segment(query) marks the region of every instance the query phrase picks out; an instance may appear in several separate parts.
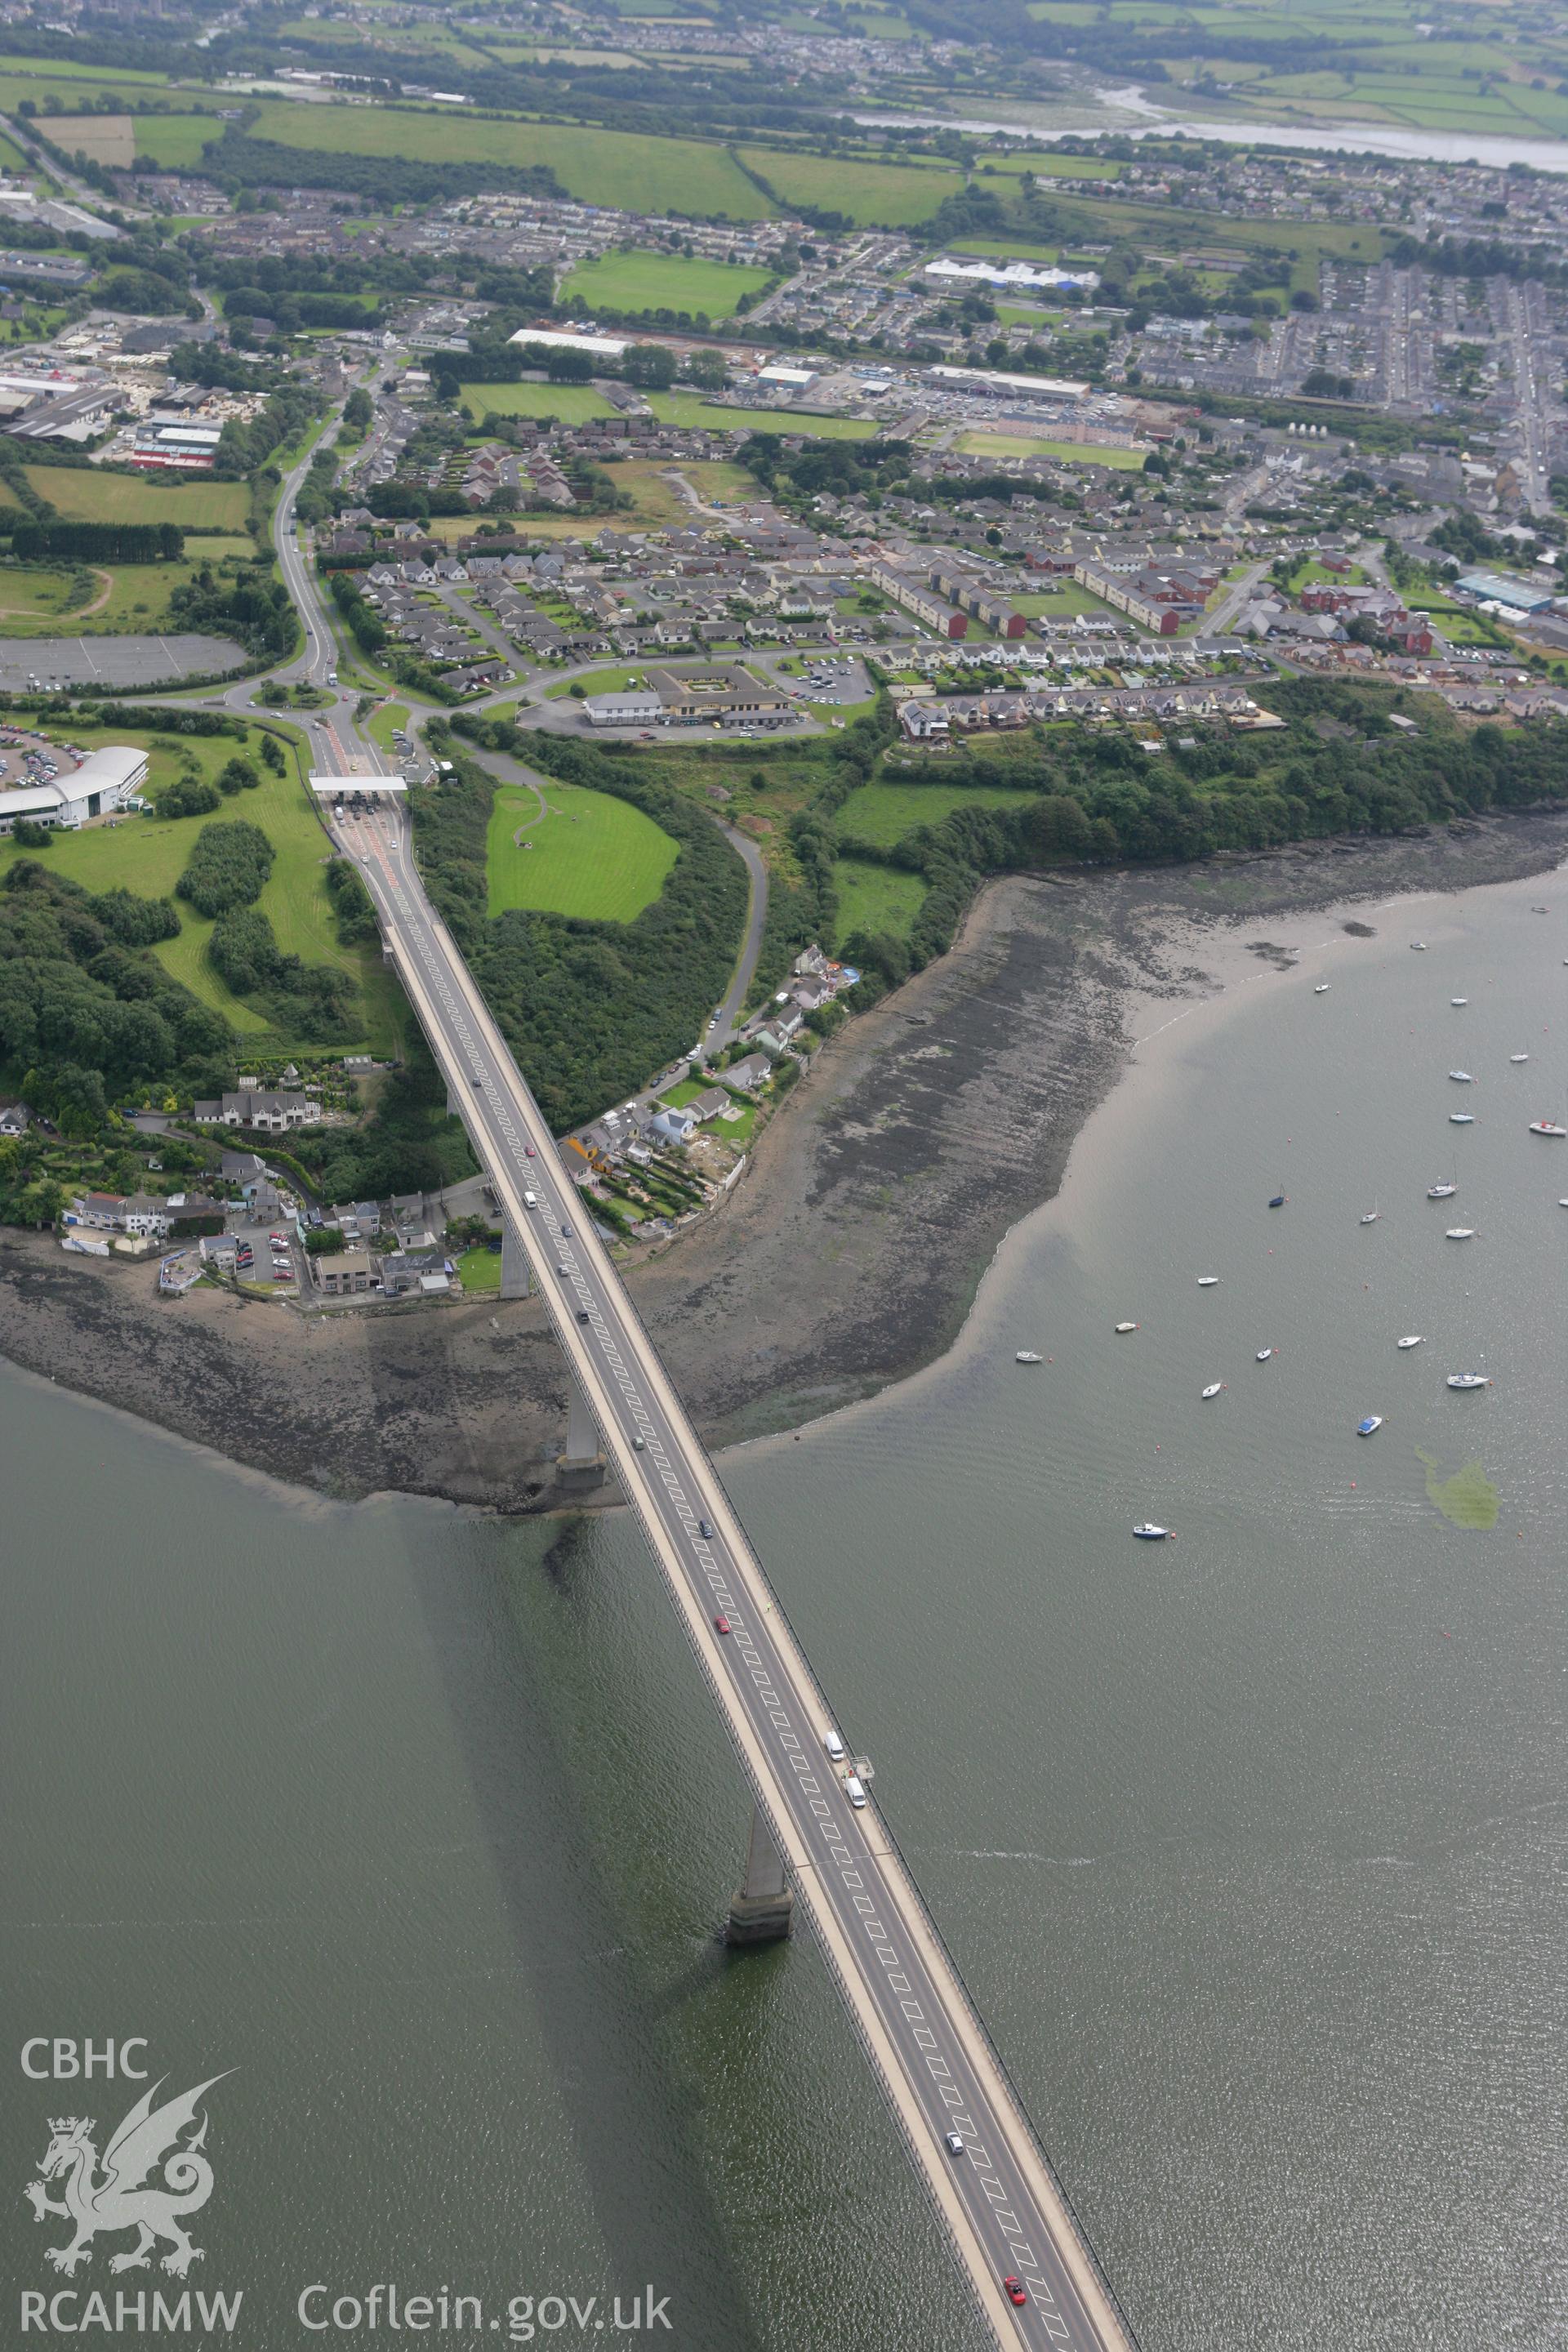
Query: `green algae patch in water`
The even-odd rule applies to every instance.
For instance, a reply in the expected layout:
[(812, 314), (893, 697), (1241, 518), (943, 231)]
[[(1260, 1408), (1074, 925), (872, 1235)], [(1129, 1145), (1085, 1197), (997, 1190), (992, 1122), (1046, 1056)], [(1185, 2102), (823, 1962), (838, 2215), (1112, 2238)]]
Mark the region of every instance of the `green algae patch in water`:
[(1500, 1492), (1487, 1476), (1479, 1460), (1472, 1460), (1445, 1480), (1438, 1475), (1438, 1462), (1417, 1448), (1416, 1453), (1426, 1470), (1426, 1491), (1428, 1499), (1454, 1526), (1487, 1532), (1496, 1527), (1500, 1510)]

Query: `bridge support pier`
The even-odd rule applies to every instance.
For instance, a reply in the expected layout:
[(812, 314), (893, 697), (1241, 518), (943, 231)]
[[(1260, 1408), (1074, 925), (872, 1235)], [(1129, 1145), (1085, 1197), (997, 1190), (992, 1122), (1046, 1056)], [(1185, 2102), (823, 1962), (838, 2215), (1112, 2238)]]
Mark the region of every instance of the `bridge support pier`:
[(557, 1476), (562, 1486), (577, 1492), (602, 1485), (605, 1475), (605, 1460), (600, 1446), (598, 1427), (574, 1380), (568, 1381), (568, 1425), (565, 1450), (557, 1460)]
[(502, 1244), (500, 1296), (502, 1300), (526, 1298), (531, 1294), (531, 1272), (528, 1255), (513, 1222), (502, 1213)]
[(782, 1862), (760, 1808), (753, 1806), (744, 1879), (731, 1899), (725, 1932), (725, 1943), (735, 1948), (748, 1948), (784, 1939), (790, 1936), (794, 1897)]

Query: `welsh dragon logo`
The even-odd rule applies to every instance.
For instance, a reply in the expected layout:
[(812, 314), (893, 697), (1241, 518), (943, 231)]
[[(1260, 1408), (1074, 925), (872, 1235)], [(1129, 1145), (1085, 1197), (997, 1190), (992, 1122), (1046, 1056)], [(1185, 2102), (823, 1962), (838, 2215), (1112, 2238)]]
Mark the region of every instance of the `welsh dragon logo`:
[[(162, 2270), (181, 2277), (204, 2252), (191, 2243), (183, 2222), (206, 2204), (214, 2186), (213, 2168), (203, 2151), (208, 2124), (204, 2114), (193, 2137), (182, 2143), (182, 2137), (196, 2121), (199, 2103), (221, 2074), (154, 2108), (153, 2103), (163, 2083), (153, 2084), (119, 2124), (104, 2152), (101, 2173), (93, 2137), (97, 2126), (91, 2117), (51, 2118), (51, 2137), (37, 2178), (24, 2190), (38, 2222), (54, 2216), (75, 2225), (72, 2242), (46, 2249), (46, 2260), (69, 2276), (91, 2257), (91, 2240), (135, 2229), (136, 2245), (110, 2258), (111, 2273), (148, 2266), (153, 2247), (166, 2241), (173, 2250), (161, 2257)], [(63, 2199), (52, 2200), (46, 2189), (51, 2180), (63, 2180)]]

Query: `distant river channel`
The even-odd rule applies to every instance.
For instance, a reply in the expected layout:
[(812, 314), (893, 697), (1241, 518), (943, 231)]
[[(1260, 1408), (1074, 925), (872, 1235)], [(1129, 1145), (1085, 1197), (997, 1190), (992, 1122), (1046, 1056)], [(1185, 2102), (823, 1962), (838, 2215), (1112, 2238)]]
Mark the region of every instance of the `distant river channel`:
[(1180, 138), (1321, 153), (1384, 155), (1402, 161), (1458, 164), (1469, 163), (1501, 171), (1515, 162), (1546, 173), (1568, 173), (1568, 143), (1544, 139), (1523, 139), (1384, 124), (1258, 123), (1238, 118), (1213, 121), (1187, 119), (1162, 111), (1134, 88), (1095, 92), (1106, 111), (1086, 121), (1068, 105), (1024, 104), (1008, 120), (869, 111), (854, 115), (857, 123), (872, 129), (919, 128), (956, 130), (980, 136), (1000, 135), (1049, 141), (1070, 137)]
[[(1160, 1028), (1078, 1143), (1061, 1197), (1008, 1238), (952, 1355), (882, 1399), (729, 1456), (725, 1475), (1149, 2352), (1401, 2352), (1475, 2343), (1557, 2352), (1568, 2336), (1563, 2027), (1568, 1970), (1564, 1397), (1568, 1378), (1568, 1147), (1526, 1132), (1568, 1103), (1568, 890), (1557, 877), (1372, 910), (1372, 940), (1315, 918), (1274, 919), (1304, 963)], [(15, 2293), (242, 2293), (232, 2340), (268, 2352), (366, 2332), (388, 2289), (456, 2312), (444, 2340), (573, 2342), (615, 2312), (683, 2352), (980, 2352), (980, 2339), (810, 1940), (736, 1962), (713, 1936), (742, 1858), (746, 1801), (642, 1545), (621, 1517), (504, 1524), (398, 1498), (344, 1507), (301, 1498), (3, 1367), (6, 2001), (10, 2034), (0, 2240)], [(104, 2236), (72, 2281), (45, 2263), (68, 2226), (23, 2202), (58, 2117), (92, 2116), (98, 2154), (144, 2084), (102, 2075), (106, 2042), (175, 2095), (201, 2084), (213, 2183), (188, 2279), (108, 2266), (132, 2241)], [(1495, 1495), (1494, 1526), (1458, 1525), (1454, 1497)], [(1473, 1368), (1495, 1385), (1457, 1396), (1443, 1375)], [(1149, 1517), (1178, 1540), (1133, 1542)]]

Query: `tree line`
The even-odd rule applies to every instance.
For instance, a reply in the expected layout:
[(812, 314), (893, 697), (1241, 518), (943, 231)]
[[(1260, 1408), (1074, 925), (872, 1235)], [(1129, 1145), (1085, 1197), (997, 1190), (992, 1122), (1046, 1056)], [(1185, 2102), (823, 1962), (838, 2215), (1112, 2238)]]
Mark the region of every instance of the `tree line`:
[(21, 562), (56, 561), (76, 564), (146, 563), (180, 560), (184, 552), (184, 533), (174, 522), (127, 523), (106, 521), (40, 521), (29, 519), (16, 522), (11, 529), (12, 553)]
[(631, 802), (677, 841), (679, 852), (658, 898), (629, 924), (582, 919), (518, 909), (489, 916), (486, 846), (495, 780), (474, 758), (458, 758), (456, 777), (410, 790), (409, 802), (426, 882), (526, 1072), (553, 1131), (563, 1133), (630, 1091), (705, 1034), (710, 1010), (724, 995), (744, 927), (748, 892), (745, 867), (711, 818), (653, 781), (634, 759), (561, 738), (516, 730), (507, 719), (464, 712), (452, 722), (457, 732), (510, 752), (539, 772)]

